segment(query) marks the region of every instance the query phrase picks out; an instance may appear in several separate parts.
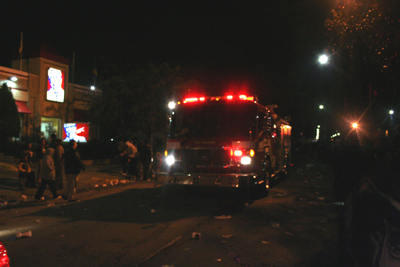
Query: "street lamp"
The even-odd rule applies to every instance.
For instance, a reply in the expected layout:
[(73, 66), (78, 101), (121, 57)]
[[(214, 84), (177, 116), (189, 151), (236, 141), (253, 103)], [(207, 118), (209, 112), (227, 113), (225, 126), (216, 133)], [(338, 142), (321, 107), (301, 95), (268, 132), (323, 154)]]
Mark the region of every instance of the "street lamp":
[(324, 65), (328, 63), (328, 59), (329, 59), (327, 55), (321, 55), (319, 58), (319, 63), (322, 65)]
[(324, 107), (323, 105), (319, 105), (319, 109), (321, 110), (325, 108)]

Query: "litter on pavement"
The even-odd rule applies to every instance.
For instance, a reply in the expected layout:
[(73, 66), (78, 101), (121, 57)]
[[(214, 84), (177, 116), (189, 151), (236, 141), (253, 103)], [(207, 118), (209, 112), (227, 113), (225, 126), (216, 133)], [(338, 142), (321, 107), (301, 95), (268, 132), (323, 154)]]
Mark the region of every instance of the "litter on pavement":
[(32, 231), (28, 231), (28, 232), (21, 233), (17, 233), (15, 236), (18, 238), (27, 237), (32, 237)]
[(272, 226), (270, 227), (277, 228), (281, 225), (277, 222), (275, 222), (271, 221), (270, 225)]
[(195, 232), (192, 233), (192, 238), (190, 239), (196, 239), (197, 240), (201, 238), (201, 233)]
[(223, 215), (219, 216), (215, 216), (215, 219), (229, 219), (233, 218), (229, 215)]

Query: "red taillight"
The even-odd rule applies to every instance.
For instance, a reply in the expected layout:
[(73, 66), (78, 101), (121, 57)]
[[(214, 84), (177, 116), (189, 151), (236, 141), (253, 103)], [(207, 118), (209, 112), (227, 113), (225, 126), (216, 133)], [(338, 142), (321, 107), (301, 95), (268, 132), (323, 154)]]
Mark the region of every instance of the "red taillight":
[(1, 242), (0, 244), (0, 266), (3, 267), (7, 267), (11, 266), (8, 264), (10, 264), (8, 254), (7, 256), (7, 251), (5, 247)]
[(232, 100), (233, 98), (233, 96), (231, 95), (229, 95), (226, 97), (228, 100)]

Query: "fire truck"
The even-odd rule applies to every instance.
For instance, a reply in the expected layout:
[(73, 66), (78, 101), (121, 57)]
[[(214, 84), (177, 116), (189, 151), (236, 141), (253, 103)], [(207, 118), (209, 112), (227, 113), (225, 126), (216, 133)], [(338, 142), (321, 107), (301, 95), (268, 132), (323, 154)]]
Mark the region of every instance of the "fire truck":
[(259, 104), (254, 96), (240, 95), (225, 95), (227, 96), (203, 97), (188, 97), (177, 103), (170, 102), (169, 127), (169, 135), (167, 139), (165, 152), (160, 169), (156, 175), (156, 184), (179, 184), (193, 187), (198, 186), (227, 187), (251, 190), (258, 188), (263, 192), (268, 193), (271, 184), (275, 183), (280, 175), (286, 175), (290, 164), (291, 138), (291, 127), (287, 121), (277, 116), (274, 111), (275, 105), (265, 106)]

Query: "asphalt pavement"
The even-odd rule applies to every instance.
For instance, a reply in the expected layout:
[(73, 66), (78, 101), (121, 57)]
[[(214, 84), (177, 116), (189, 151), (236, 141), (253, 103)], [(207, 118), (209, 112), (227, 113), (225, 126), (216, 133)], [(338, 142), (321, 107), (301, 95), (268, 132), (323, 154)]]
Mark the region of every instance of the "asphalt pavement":
[[(92, 165), (87, 165), (85, 171), (80, 173), (78, 178), (77, 197), (79, 200), (79, 195), (91, 191), (107, 190), (109, 188), (119, 186), (135, 186), (140, 187), (141, 184), (146, 183), (153, 183), (153, 181), (139, 181), (134, 177), (122, 175), (121, 169), (121, 165), (117, 164), (109, 163), (108, 164)], [(6, 162), (0, 162), (0, 209), (11, 208), (33, 202), (35, 202), (34, 198), (37, 188), (25, 188), (25, 191), (18, 191), (18, 173), (17, 164), (14, 164)], [(52, 201), (52, 195), (49, 188), (46, 188), (44, 195), (44, 201)], [(35, 162), (32, 167), (34, 172), (38, 169)], [(58, 194), (62, 194), (64, 190), (58, 190)], [(64, 177), (64, 188), (66, 188), (66, 181)]]

